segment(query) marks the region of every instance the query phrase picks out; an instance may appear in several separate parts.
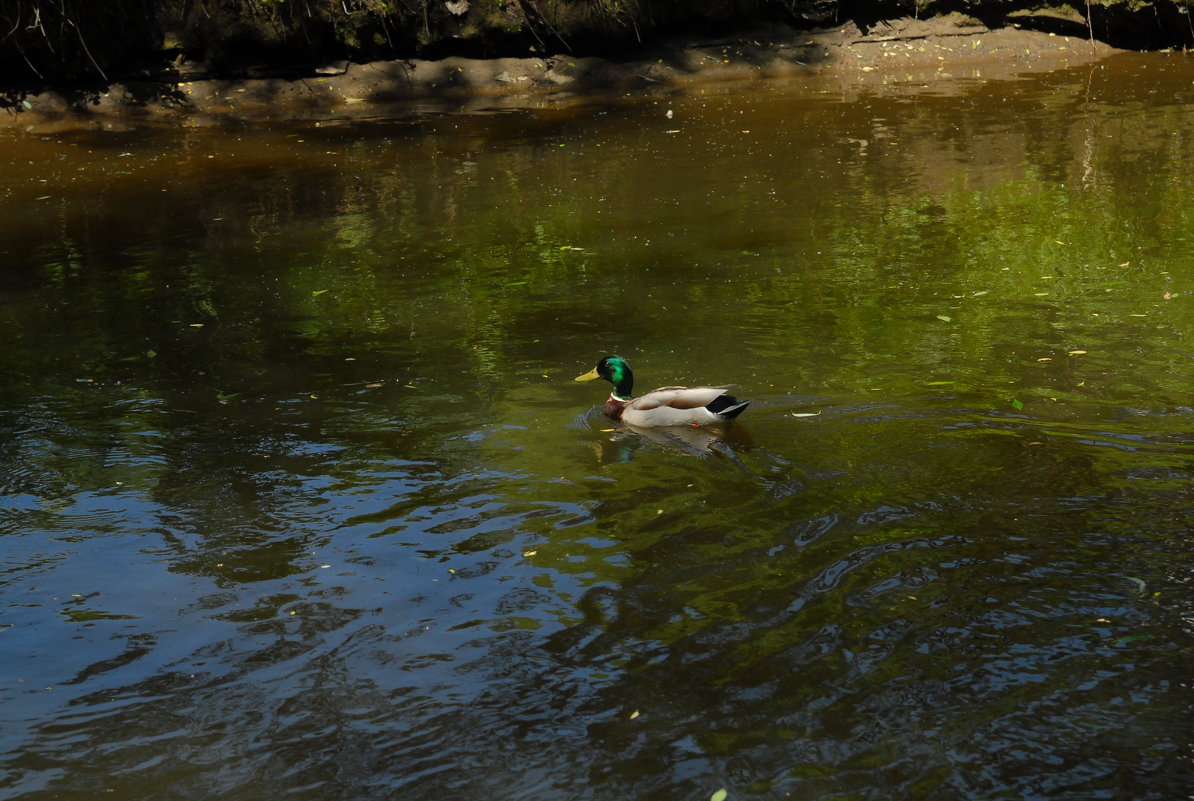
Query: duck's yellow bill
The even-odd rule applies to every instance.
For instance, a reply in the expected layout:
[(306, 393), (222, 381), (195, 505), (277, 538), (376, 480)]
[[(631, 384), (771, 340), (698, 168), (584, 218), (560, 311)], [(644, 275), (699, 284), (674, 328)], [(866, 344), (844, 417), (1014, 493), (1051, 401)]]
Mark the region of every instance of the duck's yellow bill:
[(575, 378), (574, 381), (591, 381), (600, 378), (596, 367), (588, 372)]

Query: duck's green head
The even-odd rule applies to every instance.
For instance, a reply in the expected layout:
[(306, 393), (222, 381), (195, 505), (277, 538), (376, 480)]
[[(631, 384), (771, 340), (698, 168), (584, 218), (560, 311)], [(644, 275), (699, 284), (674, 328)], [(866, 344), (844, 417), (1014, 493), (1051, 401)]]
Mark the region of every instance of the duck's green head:
[(611, 382), (614, 386), (614, 396), (624, 400), (629, 400), (632, 394), (633, 376), (629, 363), (623, 358), (619, 356), (606, 356), (598, 362), (594, 369), (576, 378), (575, 381), (588, 381), (600, 378)]

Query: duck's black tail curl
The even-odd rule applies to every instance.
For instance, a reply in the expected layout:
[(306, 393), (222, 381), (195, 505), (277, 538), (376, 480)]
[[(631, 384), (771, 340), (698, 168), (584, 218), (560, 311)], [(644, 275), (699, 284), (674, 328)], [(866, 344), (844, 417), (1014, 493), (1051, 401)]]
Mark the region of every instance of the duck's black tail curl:
[(712, 413), (719, 415), (727, 420), (733, 419), (743, 412), (750, 405), (750, 401), (743, 402), (728, 394), (724, 394), (719, 396), (707, 405), (705, 408)]

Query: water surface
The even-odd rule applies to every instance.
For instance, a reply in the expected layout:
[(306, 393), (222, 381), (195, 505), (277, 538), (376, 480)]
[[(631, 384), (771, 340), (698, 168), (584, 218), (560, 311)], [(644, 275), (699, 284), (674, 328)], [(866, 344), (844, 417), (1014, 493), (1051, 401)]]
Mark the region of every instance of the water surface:
[[(1194, 788), (1190, 531), (1194, 312), (1194, 70), (1183, 56), (1154, 54), (1012, 81), (971, 80), (848, 90), (810, 79), (571, 103), (545, 109), (314, 124), (11, 136), (0, 143), (0, 432), (0, 638), (0, 786), (7, 798), (300, 799), (705, 799), (723, 787), (737, 799), (1176, 799)], [(640, 385), (732, 382), (753, 405), (731, 429), (645, 433), (620, 430), (596, 412), (607, 387), (570, 381), (610, 352), (630, 358)]]

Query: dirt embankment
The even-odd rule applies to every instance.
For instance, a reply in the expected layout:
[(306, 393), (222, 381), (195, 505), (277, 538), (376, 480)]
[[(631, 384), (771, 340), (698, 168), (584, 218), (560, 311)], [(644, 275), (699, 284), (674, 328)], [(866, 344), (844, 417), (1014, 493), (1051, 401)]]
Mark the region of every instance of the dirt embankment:
[(395, 113), (395, 106), (481, 99), (493, 105), (557, 98), (562, 94), (639, 90), (648, 92), (703, 81), (727, 81), (821, 73), (855, 84), (934, 80), (980, 72), (986, 77), (999, 77), (1090, 62), (1117, 51), (1112, 47), (1080, 36), (1081, 27), (1073, 24), (1062, 33), (1022, 29), (1014, 24), (992, 30), (964, 17), (951, 16), (922, 20), (906, 19), (878, 23), (864, 31), (854, 24), (810, 32), (775, 25), (717, 40), (661, 42), (621, 61), (565, 56), (483, 59), (399, 60), (358, 64), (339, 61), (300, 77), (249, 76), (241, 79), (209, 79), (182, 64), (174, 80), (127, 82), (97, 93), (28, 95), (0, 117), (0, 125), (38, 131), (77, 126), (118, 126), (156, 120), (203, 124), (242, 120), (347, 118)]

